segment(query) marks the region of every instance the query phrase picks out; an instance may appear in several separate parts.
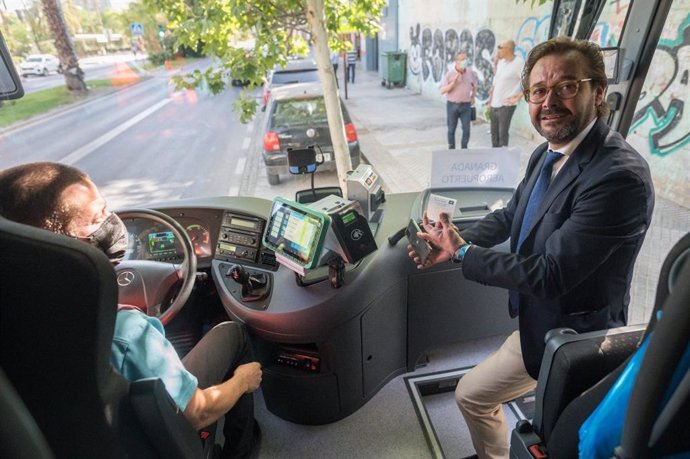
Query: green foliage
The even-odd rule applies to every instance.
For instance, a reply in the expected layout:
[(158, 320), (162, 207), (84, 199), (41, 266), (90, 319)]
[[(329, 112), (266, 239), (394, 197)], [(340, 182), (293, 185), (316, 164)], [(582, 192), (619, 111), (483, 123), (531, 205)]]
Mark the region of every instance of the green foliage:
[(150, 62), (156, 66), (164, 65), (165, 61), (173, 60), (173, 54), (168, 51), (162, 51), (155, 53), (149, 53), (148, 58)]
[[(277, 66), (285, 66), (290, 55), (304, 55), (308, 53), (308, 39), (310, 32), (306, 18), (306, 0), (177, 0), (146, 0), (166, 17), (167, 27), (176, 39), (176, 46), (196, 47), (198, 43), (202, 43), (204, 55), (218, 58), (214, 70), (176, 79), (184, 84), (195, 86), (206, 85), (210, 88), (222, 90), (231, 81), (228, 77), (249, 82), (248, 89), (261, 85), (267, 72)], [(385, 0), (325, 0), (326, 28), (332, 48), (343, 49), (346, 45), (341, 41), (339, 33), (356, 31), (371, 35), (378, 30), (378, 22)], [(246, 94), (244, 90), (236, 107), (242, 119), (250, 119), (258, 105), (254, 99)], [(250, 43), (242, 47), (236, 40), (251, 37)]]
[(29, 93), (19, 100), (6, 101), (5, 104), (13, 108), (10, 110), (4, 110), (0, 109), (0, 127), (8, 126), (18, 122), (49, 111), (61, 106), (71, 104), (82, 100), (93, 95), (93, 90), (97, 88), (107, 88), (113, 84), (108, 80), (90, 80), (87, 84), (91, 92), (70, 92), (66, 86), (59, 86)]

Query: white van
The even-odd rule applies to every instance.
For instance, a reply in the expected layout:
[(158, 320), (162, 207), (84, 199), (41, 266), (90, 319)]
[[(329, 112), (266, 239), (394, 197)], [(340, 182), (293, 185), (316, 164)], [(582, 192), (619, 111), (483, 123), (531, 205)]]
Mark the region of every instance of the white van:
[(51, 72), (63, 73), (61, 71), (59, 59), (54, 56), (46, 54), (40, 54), (36, 55), (29, 55), (19, 67), (19, 71), (24, 78), (29, 74), (47, 76)]

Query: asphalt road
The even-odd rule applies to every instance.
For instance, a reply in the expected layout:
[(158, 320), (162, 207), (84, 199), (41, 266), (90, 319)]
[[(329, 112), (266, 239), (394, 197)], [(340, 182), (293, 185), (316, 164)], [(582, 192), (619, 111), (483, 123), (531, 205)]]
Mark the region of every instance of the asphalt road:
[(249, 151), (251, 125), (242, 125), (231, 107), (239, 91), (235, 88), (214, 96), (201, 91), (175, 91), (168, 83), (168, 75), (163, 73), (140, 83), (28, 123), (19, 129), (9, 130), (0, 135), (0, 168), (31, 161), (59, 161), (74, 165), (86, 171), (101, 189), (113, 208), (137, 205), (152, 201), (204, 196), (237, 194)]

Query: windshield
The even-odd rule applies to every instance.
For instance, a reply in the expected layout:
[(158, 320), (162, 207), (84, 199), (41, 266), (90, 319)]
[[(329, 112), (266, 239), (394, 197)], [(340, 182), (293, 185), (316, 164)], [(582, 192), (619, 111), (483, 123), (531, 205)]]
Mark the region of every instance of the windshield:
[[(225, 28), (185, 15), (207, 9), (190, 7), (184, 15), (164, 1), (61, 2), (66, 30), (78, 68), (68, 69), (65, 51), (57, 46), (40, 1), (0, 1), (2, 32), (22, 81), (26, 96), (16, 101), (5, 101), (0, 109), (0, 169), (32, 161), (59, 161), (76, 166), (88, 173), (114, 210), (185, 199), (237, 196), (271, 199), (277, 196), (293, 198), (296, 191), (311, 187), (309, 174), (294, 175), (270, 162), (268, 152), (284, 155), (290, 141), (267, 132), (269, 109), (262, 111), (262, 82), (276, 65), (287, 67), (289, 54), (310, 54), (306, 22), (302, 18), (299, 31), (269, 37), (259, 23), (240, 29), (245, 17), (228, 17)], [(370, 164), (382, 181), (385, 193), (416, 193), (431, 185), (434, 153), (448, 149), (446, 100), (439, 89), (459, 50), (467, 53), (467, 64), (477, 78), (476, 119), (469, 124), (469, 149), (491, 148), (490, 100), (499, 45), (509, 38), (516, 43), (515, 54), (523, 61), (533, 46), (547, 38), (553, 3), (504, 0), (466, 16), (468, 2), (448, 1), (442, 10), (423, 0), (408, 2), (387, 2), (368, 34), (346, 27), (330, 31), (330, 57), (315, 70), (273, 73), (273, 84), (321, 81), (324, 69), (333, 67), (336, 77), (335, 87), (352, 121), (339, 131), (356, 151), (350, 151), (353, 163)], [(690, 129), (688, 76), (690, 19), (690, 0), (675, 1), (660, 40), (627, 139), (650, 163), (657, 193), (657, 215), (646, 241), (666, 240), (669, 247), (681, 230), (671, 229), (661, 212), (682, 217), (682, 231), (687, 230), (690, 205)], [(544, 141), (531, 124), (528, 104), (520, 97), (518, 81), (508, 146), (520, 156), (516, 176), (521, 178), (533, 150)], [(324, 122), (327, 118), (323, 98), (282, 101), (274, 111), (275, 124)], [(590, 38), (602, 46), (616, 46), (629, 2), (607, 2), (606, 10)], [(635, 270), (636, 281), (645, 291), (632, 294), (632, 302), (653, 303), (655, 281), (643, 276), (654, 276)], [(316, 187), (340, 186), (337, 169), (323, 166), (312, 176)], [(54, 55), (61, 62), (21, 73), (20, 62), (41, 62), (41, 57), (30, 53)], [(209, 22), (232, 10), (209, 2)], [(67, 85), (82, 72), (85, 90), (70, 90)], [(220, 38), (210, 50), (203, 33), (217, 33)], [(180, 31), (186, 27), (197, 41), (180, 41)], [(645, 243), (643, 251), (667, 252), (668, 248)], [(458, 122), (456, 136), (459, 155), (462, 127)], [(248, 101), (252, 109), (242, 112), (239, 102)], [(644, 322), (643, 312), (631, 322)], [(622, 78), (631, 69), (619, 68)], [(254, 58), (267, 60), (262, 68)], [(288, 38), (302, 41), (287, 45)]]
[(276, 102), (275, 111), (273, 115), (273, 125), (306, 124), (327, 122), (326, 111), (323, 97), (309, 99), (300, 99), (282, 100)]
[(319, 76), (316, 68), (312, 70), (297, 71), (285, 72), (276, 72), (273, 74), (272, 81), (273, 84), (281, 85), (285, 84), (305, 82), (315, 82), (319, 81)]

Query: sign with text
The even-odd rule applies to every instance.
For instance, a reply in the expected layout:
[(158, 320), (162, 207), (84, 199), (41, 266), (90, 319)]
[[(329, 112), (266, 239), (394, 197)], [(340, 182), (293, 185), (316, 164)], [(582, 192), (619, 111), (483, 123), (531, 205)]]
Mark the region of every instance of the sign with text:
[(517, 177), (521, 154), (521, 148), (501, 147), (503, 148), (481, 148), (433, 151), (430, 181), (430, 188), (450, 188), (454, 187), (475, 188), (515, 188), (518, 182)]

